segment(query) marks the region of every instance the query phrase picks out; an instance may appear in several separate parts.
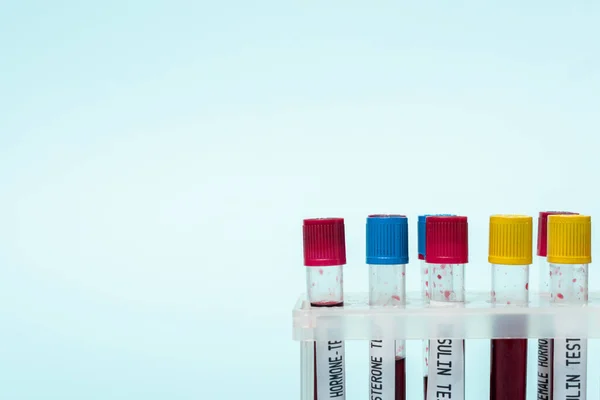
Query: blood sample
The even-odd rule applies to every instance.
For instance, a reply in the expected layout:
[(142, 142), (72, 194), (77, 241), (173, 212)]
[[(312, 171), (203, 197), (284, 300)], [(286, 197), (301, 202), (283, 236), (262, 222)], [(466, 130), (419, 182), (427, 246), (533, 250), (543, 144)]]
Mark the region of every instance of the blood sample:
[[(557, 304), (568, 304), (585, 306), (588, 300), (588, 265), (591, 261), (591, 217), (582, 215), (549, 215), (548, 220), (548, 242), (547, 255), (551, 276), (550, 288), (552, 301)], [(555, 338), (554, 342), (553, 385), (553, 399), (574, 399), (585, 400), (587, 395), (587, 339), (573, 338)]]
[[(340, 307), (344, 305), (343, 292), (343, 267), (346, 263), (345, 236), (344, 220), (340, 218), (320, 218), (316, 219), (305, 219), (303, 225), (304, 262), (307, 274), (307, 288), (308, 298), (312, 307)], [(343, 341), (335, 340), (316, 341), (314, 345), (314, 400), (334, 399), (345, 400), (345, 350)]]
[[(528, 216), (514, 215), (495, 215), (490, 217), (489, 240), (489, 261), (492, 265), (492, 282), (491, 301), (494, 306), (522, 307), (528, 305), (529, 299), (529, 266), (532, 262), (532, 218)], [(526, 400), (527, 365), (527, 339), (491, 339), (491, 350), (490, 400)]]
[[(468, 226), (467, 217), (461, 216), (427, 216), (426, 221), (426, 248), (425, 259), (429, 267), (430, 297), (430, 307), (459, 307), (464, 305), (465, 296), (464, 273), (464, 267), (468, 260)], [(430, 400), (445, 398), (456, 400), (464, 400), (465, 387), (464, 340), (448, 339), (431, 339), (430, 343), (427, 397)]]
[[(537, 251), (539, 275), (539, 289), (540, 294), (550, 296), (550, 272), (547, 260), (547, 224), (549, 215), (576, 215), (577, 213), (562, 211), (544, 211), (539, 213), (538, 222)], [(547, 338), (538, 339), (538, 361), (537, 366), (538, 370), (537, 377), (537, 392), (540, 397), (550, 400), (552, 400), (553, 368), (553, 339)]]
[[(406, 299), (405, 282), (406, 265), (409, 261), (408, 254), (408, 226), (406, 217), (399, 215), (372, 215), (367, 218), (366, 229), (366, 262), (369, 266), (369, 303), (371, 307), (404, 307)], [(383, 400), (406, 400), (405, 340), (370, 340), (369, 366), (369, 385), (370, 394), (369, 398)]]

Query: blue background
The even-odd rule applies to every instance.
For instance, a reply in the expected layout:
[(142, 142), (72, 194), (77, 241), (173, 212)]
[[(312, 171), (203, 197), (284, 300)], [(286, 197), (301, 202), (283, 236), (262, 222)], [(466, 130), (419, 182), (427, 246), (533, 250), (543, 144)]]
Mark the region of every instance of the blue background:
[[(471, 257), (466, 287), (487, 290), (491, 281), (487, 261), (487, 224), (490, 213), (535, 213), (543, 209), (568, 209), (598, 216), (598, 120), (600, 81), (600, 3), (591, 1), (415, 2), (403, 5), (396, 1), (212, 2), (106, 1), (101, 2), (43, 1), (2, 2), (0, 16), (0, 399), (120, 399), (297, 398), (299, 387), (299, 346), (291, 340), (291, 308), (305, 285), (301, 254), (301, 220), (306, 217), (345, 216), (349, 259), (345, 280), (347, 291), (368, 290), (364, 258), (364, 219), (368, 213), (399, 212), (410, 216), (411, 258), (408, 289), (417, 290), (416, 215), (426, 213), (451, 212), (470, 216)], [(348, 343), (348, 400), (367, 397), (366, 343)], [(467, 366), (468, 399), (485, 397), (489, 364), (482, 357)], [(410, 396), (420, 391), (420, 364), (416, 362), (409, 373)], [(598, 393), (599, 365), (590, 365), (590, 393)], [(600, 277), (591, 266), (591, 289), (598, 289)]]

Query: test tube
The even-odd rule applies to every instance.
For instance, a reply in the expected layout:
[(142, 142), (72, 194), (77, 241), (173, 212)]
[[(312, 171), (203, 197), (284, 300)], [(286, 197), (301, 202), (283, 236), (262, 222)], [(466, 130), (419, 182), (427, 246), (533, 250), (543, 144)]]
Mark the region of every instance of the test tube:
[[(548, 215), (578, 215), (576, 213), (565, 211), (544, 211), (539, 213), (538, 220), (537, 251), (539, 275), (539, 290), (540, 294), (549, 296), (550, 292), (550, 282), (551, 278), (549, 266), (547, 259), (547, 243), (548, 235), (547, 233)], [(553, 339), (549, 338), (542, 338), (538, 340), (537, 385), (537, 392), (540, 397), (549, 400), (553, 399), (552, 395), (553, 391), (552, 387), (553, 383), (553, 350), (554, 346)]]
[[(344, 305), (343, 288), (343, 267), (346, 263), (345, 234), (344, 222), (343, 218), (318, 218), (316, 219), (305, 219), (303, 225), (304, 263), (306, 269), (308, 298), (312, 307), (340, 307)], [(314, 400), (332, 399), (345, 400), (345, 350), (343, 341), (330, 340), (328, 341), (316, 341), (314, 345)]]
[(426, 219), (428, 215), (419, 215), (418, 218), (418, 256), (420, 269), (421, 283), (421, 296), (423, 300), (427, 302), (429, 298), (428, 286), (428, 282), (429, 276), (426, 262), (425, 261), (425, 252), (426, 248), (425, 246), (426, 238), (425, 234), (426, 228)]
[[(464, 267), (468, 260), (468, 227), (467, 216), (427, 216), (426, 221), (426, 248), (425, 259), (428, 265), (430, 286), (430, 307), (459, 307), (463, 305), (465, 300)], [(448, 339), (431, 339), (430, 343), (427, 399), (432, 400), (443, 399), (464, 400), (465, 386), (464, 378), (465, 374), (464, 340)]]
[[(548, 220), (548, 246), (547, 257), (550, 264), (551, 280), (551, 298), (554, 303), (586, 306), (588, 299), (588, 265), (591, 261), (591, 217), (582, 215), (549, 215)], [(585, 400), (587, 395), (587, 339), (573, 338), (555, 338), (554, 343), (554, 370), (553, 399), (574, 399)]]
[[(494, 306), (499, 305), (511, 307), (527, 306), (529, 301), (529, 267), (532, 262), (532, 218), (528, 216), (516, 215), (495, 215), (490, 217), (489, 238), (489, 254), (488, 259), (492, 269), (492, 282), (491, 301)], [(527, 339), (491, 339), (491, 350), (490, 400), (526, 400), (527, 362)]]
[[(404, 306), (406, 301), (405, 279), (406, 265), (409, 261), (408, 254), (408, 230), (407, 217), (400, 215), (372, 215), (367, 218), (366, 229), (366, 262), (369, 266), (369, 304), (373, 307), (384, 306)], [(371, 340), (370, 344), (369, 365), (370, 399), (385, 400), (406, 400), (406, 393), (405, 340)]]
[[(426, 237), (426, 219), (428, 215), (420, 215), (418, 218), (418, 253), (421, 287), (421, 297), (425, 305), (429, 303), (429, 273), (425, 257), (426, 245), (425, 247)], [(429, 340), (425, 339), (422, 344), (424, 365), (423, 374), (423, 389), (424, 399), (427, 400), (428, 370)]]
[[(418, 253), (421, 287), (421, 297), (425, 305), (428, 304), (430, 295), (429, 282), (429, 271), (428, 266), (425, 260), (426, 246), (426, 219), (430, 214), (418, 216)], [(422, 345), (423, 351), (424, 368), (423, 373), (423, 389), (424, 399), (427, 399), (427, 395), (429, 352), (429, 340), (424, 340)], [(434, 214), (437, 216), (452, 216), (452, 214)]]

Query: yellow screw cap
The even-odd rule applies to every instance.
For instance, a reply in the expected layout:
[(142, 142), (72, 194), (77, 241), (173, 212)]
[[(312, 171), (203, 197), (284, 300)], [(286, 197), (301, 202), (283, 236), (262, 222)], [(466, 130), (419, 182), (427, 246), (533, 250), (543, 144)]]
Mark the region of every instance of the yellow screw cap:
[(591, 263), (591, 217), (582, 215), (551, 215), (548, 219), (548, 246), (547, 259), (549, 263), (562, 264), (587, 264)]
[(488, 259), (490, 263), (504, 265), (530, 265), (532, 262), (532, 217), (523, 215), (494, 215), (490, 217), (489, 242), (489, 254)]

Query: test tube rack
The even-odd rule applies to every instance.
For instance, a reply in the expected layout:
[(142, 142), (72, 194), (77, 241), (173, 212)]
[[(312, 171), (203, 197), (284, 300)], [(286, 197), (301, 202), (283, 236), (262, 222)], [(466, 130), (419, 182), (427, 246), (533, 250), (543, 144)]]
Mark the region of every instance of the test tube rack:
[(445, 338), (454, 339), (537, 338), (567, 338), (600, 339), (600, 292), (590, 292), (587, 305), (576, 305), (554, 304), (547, 293), (531, 293), (528, 306), (491, 304), (489, 292), (466, 291), (466, 303), (432, 307), (424, 303), (419, 292), (408, 292), (405, 306), (391, 307), (372, 307), (368, 305), (368, 293), (345, 293), (343, 307), (311, 308), (305, 295), (300, 296), (293, 310), (293, 340), (300, 342), (301, 368), (301, 400), (314, 400), (313, 385), (313, 342), (338, 340), (347, 341), (380, 339), (384, 340), (411, 339), (415, 340)]

